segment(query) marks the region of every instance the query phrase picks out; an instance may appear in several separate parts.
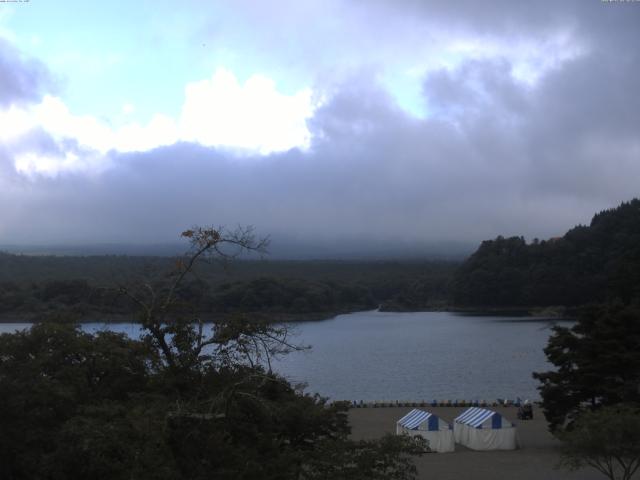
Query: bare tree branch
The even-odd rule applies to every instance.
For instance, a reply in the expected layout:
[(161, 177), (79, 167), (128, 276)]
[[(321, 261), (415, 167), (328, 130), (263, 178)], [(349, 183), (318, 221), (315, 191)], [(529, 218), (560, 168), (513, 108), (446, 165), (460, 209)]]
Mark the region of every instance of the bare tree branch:
[[(194, 275), (197, 263), (211, 259), (232, 260), (245, 251), (264, 254), (269, 243), (268, 237), (257, 238), (252, 227), (239, 227), (231, 231), (221, 228), (195, 226), (180, 235), (190, 243), (187, 252), (176, 261), (176, 268), (169, 274), (170, 282), (164, 289), (159, 285), (148, 282), (141, 283), (142, 291), (134, 293), (128, 288), (120, 287), (120, 292), (127, 297), (140, 309), (142, 325), (152, 342), (157, 345), (169, 368), (190, 368), (197, 363), (204, 351), (213, 347), (211, 354), (214, 361), (227, 363), (242, 358), (252, 367), (263, 363), (270, 373), (272, 369), (272, 358), (306, 348), (290, 342), (288, 328), (260, 322), (251, 322), (244, 318), (217, 322), (212, 333), (206, 335), (201, 318), (197, 316), (190, 322), (176, 323), (172, 311), (176, 307), (179, 288), (189, 275)], [(185, 341), (185, 338), (193, 338), (193, 342)]]

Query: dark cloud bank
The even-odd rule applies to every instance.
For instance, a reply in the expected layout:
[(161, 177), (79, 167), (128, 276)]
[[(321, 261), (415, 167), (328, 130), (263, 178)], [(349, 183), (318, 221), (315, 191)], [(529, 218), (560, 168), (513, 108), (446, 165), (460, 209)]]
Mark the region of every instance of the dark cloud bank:
[[(590, 7), (578, 14), (579, 2), (552, 16), (557, 22), (570, 17), (588, 48), (585, 53), (547, 73), (535, 87), (515, 80), (508, 59), (469, 60), (456, 69), (433, 72), (424, 79), (423, 93), (431, 114), (427, 119), (417, 119), (400, 110), (368, 74), (356, 75), (335, 89), (332, 98), (318, 110), (309, 124), (314, 140), (310, 151), (295, 150), (266, 157), (237, 157), (225, 151), (188, 144), (178, 144), (143, 153), (110, 155), (112, 166), (100, 174), (66, 174), (53, 178), (19, 178), (0, 168), (2, 223), (0, 237), (2, 243), (44, 244), (56, 243), (171, 242), (187, 226), (198, 224), (253, 224), (258, 231), (273, 235), (277, 252), (282, 253), (282, 245), (308, 245), (309, 255), (371, 251), (397, 256), (404, 251), (419, 252), (421, 246), (476, 242), (500, 234), (542, 238), (559, 235), (577, 223), (587, 223), (594, 212), (640, 195), (640, 98), (637, 81), (640, 76), (640, 8)], [(24, 93), (2, 94), (0, 102), (8, 98), (29, 98), (28, 63), (13, 84), (27, 87)], [(519, 11), (508, 8), (504, 5), (504, 26), (528, 25)], [(538, 9), (531, 24), (542, 30), (550, 12)], [(479, 19), (480, 28), (497, 28), (484, 13)], [(408, 7), (419, 12), (422, 6), (410, 2)], [(454, 15), (443, 6), (442, 15)]]

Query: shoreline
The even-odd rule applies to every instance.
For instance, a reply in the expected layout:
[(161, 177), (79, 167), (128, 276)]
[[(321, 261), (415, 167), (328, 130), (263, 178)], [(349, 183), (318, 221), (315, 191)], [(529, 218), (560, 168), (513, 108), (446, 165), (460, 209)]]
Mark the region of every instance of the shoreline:
[(482, 307), (474, 306), (466, 307), (451, 305), (426, 306), (414, 309), (409, 308), (403, 309), (386, 308), (382, 303), (378, 310), (382, 312), (397, 313), (440, 312), (446, 312), (464, 315), (475, 316), (508, 316), (531, 317), (539, 317), (570, 320), (574, 320), (582, 306), (570, 307), (560, 305), (543, 307), (541, 306), (531, 306), (515, 307), (511, 306), (497, 307)]
[[(248, 312), (202, 313), (193, 315), (202, 319), (206, 323), (212, 323), (216, 320), (233, 317), (239, 315), (252, 317), (274, 323), (290, 323), (320, 321), (329, 320), (340, 315), (355, 313), (372, 312), (397, 313), (446, 312), (467, 316), (512, 316), (526, 318), (539, 317), (560, 320), (575, 320), (579, 306), (570, 308), (561, 306), (549, 307), (525, 307), (521, 308), (507, 307), (493, 307), (489, 308), (448, 306), (426, 307), (418, 309), (386, 309), (383, 304), (376, 309), (348, 309), (326, 312), (289, 313), (281, 312), (264, 312), (258, 311)], [(136, 318), (136, 314), (120, 313), (102, 313), (98, 312), (82, 316), (69, 312), (69, 323), (92, 324), (140, 323)], [(53, 320), (46, 318), (48, 313), (5, 313), (0, 315), (0, 324), (23, 323), (35, 324)]]
[(349, 404), (349, 409), (405, 408), (417, 408), (421, 409), (438, 408), (469, 408), (471, 407), (517, 409), (526, 400), (533, 405), (539, 405), (541, 401), (539, 398), (533, 399), (498, 399), (497, 396), (495, 400), (476, 400), (454, 399), (426, 401), (425, 400), (417, 401), (406, 401), (398, 400), (376, 401), (335, 400), (331, 403), (345, 403)]
[[(194, 318), (201, 318), (204, 323), (212, 323), (216, 320), (238, 316), (247, 316), (275, 323), (289, 323), (328, 320), (342, 314), (371, 311), (372, 310), (346, 310), (342, 311), (322, 312), (313, 312), (296, 314), (292, 313), (281, 313), (259, 312), (210, 313), (193, 315)], [(106, 314), (108, 313), (96, 313), (79, 316), (69, 312), (69, 323), (86, 324), (93, 324), (142, 323), (136, 318), (136, 314), (118, 313)], [(24, 323), (33, 324), (42, 323), (53, 320), (45, 318), (47, 314), (39, 313), (9, 313), (5, 314), (0, 314), (0, 324)]]

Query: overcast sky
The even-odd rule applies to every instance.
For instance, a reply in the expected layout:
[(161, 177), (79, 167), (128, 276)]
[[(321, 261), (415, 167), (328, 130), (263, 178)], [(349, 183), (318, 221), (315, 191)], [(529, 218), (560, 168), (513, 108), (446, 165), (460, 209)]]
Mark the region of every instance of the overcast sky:
[(577, 223), (588, 223), (593, 213), (640, 195), (640, 2), (588, 0), (517, 2), (509, 0), (372, 0), (105, 2), (33, 0), (21, 3), (0, 3), (0, 244), (162, 243), (176, 241), (181, 230), (194, 224), (249, 225), (279, 241), (318, 245), (396, 245), (454, 241), (475, 242), (501, 234), (543, 238), (560, 235)]

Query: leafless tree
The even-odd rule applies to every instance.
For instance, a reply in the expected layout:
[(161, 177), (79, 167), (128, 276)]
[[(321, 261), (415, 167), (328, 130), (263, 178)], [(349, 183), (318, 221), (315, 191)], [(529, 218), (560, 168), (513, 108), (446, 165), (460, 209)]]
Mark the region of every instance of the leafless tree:
[(273, 357), (303, 348), (291, 342), (289, 330), (286, 326), (276, 325), (264, 321), (249, 319), (241, 315), (234, 317), (225, 317), (215, 322), (211, 330), (206, 329), (199, 311), (185, 317), (184, 311), (178, 311), (178, 291), (188, 277), (195, 274), (196, 266), (201, 262), (216, 260), (226, 263), (244, 252), (253, 252), (265, 254), (269, 241), (267, 237), (257, 238), (252, 227), (239, 227), (234, 230), (228, 230), (223, 227), (201, 227), (197, 226), (183, 232), (180, 236), (189, 242), (189, 248), (186, 253), (176, 259), (175, 268), (160, 282), (147, 281), (135, 287), (121, 286), (118, 290), (130, 299), (139, 309), (141, 326), (147, 333), (145, 337), (160, 352), (163, 365), (171, 369), (188, 369), (198, 365), (215, 363), (219, 366), (226, 366), (246, 364), (251, 366), (262, 365), (270, 371)]

